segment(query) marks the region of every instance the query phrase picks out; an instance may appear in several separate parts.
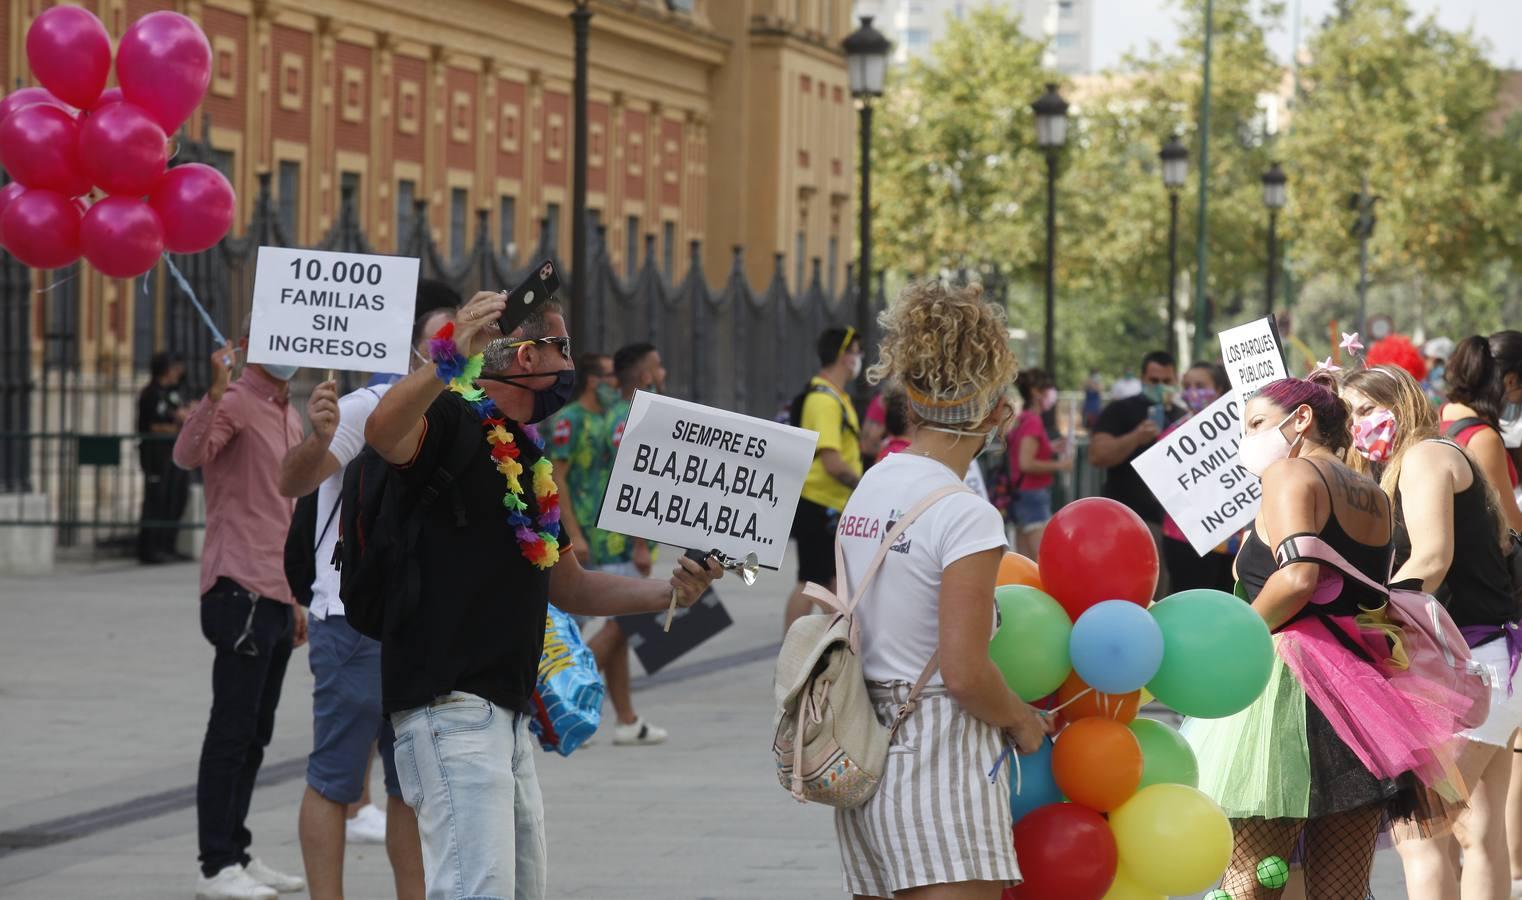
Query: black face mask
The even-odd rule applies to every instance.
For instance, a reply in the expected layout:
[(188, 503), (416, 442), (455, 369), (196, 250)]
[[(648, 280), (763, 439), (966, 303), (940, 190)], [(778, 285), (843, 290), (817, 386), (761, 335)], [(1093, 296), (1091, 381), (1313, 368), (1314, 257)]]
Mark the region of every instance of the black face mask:
[(565, 369), (554, 373), (529, 373), (514, 375), (481, 375), (480, 380), (499, 382), (519, 387), (515, 382), (522, 379), (547, 377), (553, 375), (556, 379), (554, 385), (542, 389), (520, 388), (532, 391), (534, 400), (532, 411), (525, 424), (537, 424), (563, 408), (572, 398), (575, 382), (575, 369)]

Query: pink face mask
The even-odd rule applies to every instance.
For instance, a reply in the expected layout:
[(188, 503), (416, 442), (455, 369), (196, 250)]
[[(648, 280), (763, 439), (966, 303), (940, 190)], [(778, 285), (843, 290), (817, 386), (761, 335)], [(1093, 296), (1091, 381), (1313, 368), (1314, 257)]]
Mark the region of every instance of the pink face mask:
[(1396, 427), (1396, 420), (1391, 410), (1380, 408), (1354, 424), (1354, 449), (1361, 455), (1372, 462), (1383, 463), (1389, 459), (1393, 450)]

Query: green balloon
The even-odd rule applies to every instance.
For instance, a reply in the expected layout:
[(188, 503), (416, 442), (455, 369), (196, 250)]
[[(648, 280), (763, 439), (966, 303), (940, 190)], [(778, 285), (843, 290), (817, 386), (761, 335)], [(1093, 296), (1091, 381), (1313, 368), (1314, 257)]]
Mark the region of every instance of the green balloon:
[(1182, 714), (1199, 718), (1222, 718), (1235, 714), (1253, 703), (1266, 687), (1274, 662), (1273, 642), (1266, 625), (1250, 605), (1229, 594), (1205, 588), (1176, 593), (1149, 609), (1164, 633), (1164, 659), (1157, 674), (1147, 687), (1158, 700)]
[(1034, 702), (1056, 691), (1072, 671), (1069, 646), (1072, 623), (1066, 612), (1056, 600), (1038, 589), (1020, 585), (1009, 585), (996, 588), (995, 597), (1000, 615), (1000, 625), (990, 643), (990, 656), (1005, 678), (1008, 686), (1027, 702)]
[(1163, 723), (1152, 719), (1138, 718), (1127, 725), (1140, 743), (1144, 759), (1144, 769), (1138, 791), (1154, 784), (1169, 783), (1198, 787), (1198, 765), (1193, 750), (1177, 731)]

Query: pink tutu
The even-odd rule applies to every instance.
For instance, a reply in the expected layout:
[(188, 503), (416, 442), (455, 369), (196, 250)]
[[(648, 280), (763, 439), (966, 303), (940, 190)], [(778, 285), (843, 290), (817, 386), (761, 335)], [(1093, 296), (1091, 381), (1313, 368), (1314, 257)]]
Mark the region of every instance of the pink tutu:
[[(1340, 617), (1305, 617), (1282, 628), (1277, 652), (1337, 734), (1370, 773), (1381, 779), (1393, 779), (1409, 771), (1444, 797), (1454, 801), (1468, 794), (1454, 763), (1460, 745), (1459, 734), (1467, 727), (1476, 710), (1475, 699), (1422, 672), (1422, 654), (1406, 669), (1393, 662), (1390, 630)], [(1377, 665), (1353, 653), (1329, 628), (1336, 626), (1351, 643), (1364, 649)]]

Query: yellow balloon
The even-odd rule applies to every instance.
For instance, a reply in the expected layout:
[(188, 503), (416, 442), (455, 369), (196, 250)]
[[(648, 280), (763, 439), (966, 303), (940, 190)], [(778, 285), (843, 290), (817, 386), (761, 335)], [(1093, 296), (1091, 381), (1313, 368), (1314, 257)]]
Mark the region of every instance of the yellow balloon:
[(1177, 784), (1154, 784), (1140, 791), (1110, 815), (1109, 821), (1117, 842), (1121, 867), (1138, 886), (1170, 896), (1189, 895), (1208, 889), (1226, 870), (1234, 844), (1230, 821), (1214, 801), (1196, 788)]
[(1144, 686), (1140, 690), (1140, 698), (1139, 703), (1143, 706), (1152, 703), (1155, 699), (1154, 695)]
[(1103, 900), (1167, 900), (1166, 896), (1141, 886), (1122, 868), (1117, 871), (1116, 877), (1109, 890), (1104, 896)]

